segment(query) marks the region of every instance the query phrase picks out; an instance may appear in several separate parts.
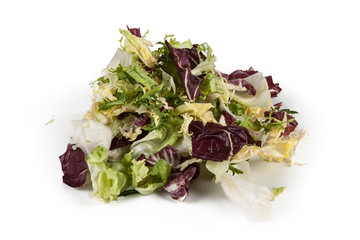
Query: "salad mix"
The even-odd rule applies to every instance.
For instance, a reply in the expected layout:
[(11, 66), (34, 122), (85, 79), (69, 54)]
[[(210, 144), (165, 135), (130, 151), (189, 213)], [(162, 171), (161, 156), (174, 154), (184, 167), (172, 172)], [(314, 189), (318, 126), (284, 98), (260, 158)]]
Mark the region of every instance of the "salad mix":
[(199, 175), (201, 170), (212, 172), (214, 182), (220, 184), (226, 195), (253, 216), (262, 219), (269, 215), (273, 198), (284, 190), (284, 187), (271, 189), (249, 181), (249, 161), (256, 159), (293, 163), (296, 146), (304, 135), (304, 131), (297, 129), (298, 124), (293, 115), (298, 112), (282, 108), (282, 102), (274, 104), (273, 100), (282, 90), (278, 83), (274, 83), (272, 76), (266, 76), (252, 68), (225, 73), (215, 68), (216, 57), (208, 43), (195, 44), (188, 40), (180, 43), (173, 35), (166, 35), (155, 50), (151, 50), (154, 44), (145, 38), (147, 34), (141, 35), (140, 28), (128, 28), (119, 32), (123, 35), (120, 41), (121, 46), (103, 71), (102, 76), (90, 84), (93, 90), (92, 103), (90, 109), (84, 114), (83, 118), (75, 123), (76, 129), (64, 154), (60, 156), (63, 173), (63, 182), (72, 187), (80, 187), (88, 183), (92, 185), (94, 195), (105, 201), (111, 201), (130, 194), (149, 194), (161, 189), (168, 192), (171, 198), (183, 202), (188, 195), (191, 184)]

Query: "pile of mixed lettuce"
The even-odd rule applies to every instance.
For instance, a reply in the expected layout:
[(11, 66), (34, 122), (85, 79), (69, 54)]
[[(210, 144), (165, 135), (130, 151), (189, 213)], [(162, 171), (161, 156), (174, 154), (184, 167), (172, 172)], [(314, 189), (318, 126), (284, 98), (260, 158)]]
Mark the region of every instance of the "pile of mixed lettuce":
[(298, 124), (293, 115), (297, 112), (282, 108), (282, 102), (274, 104), (272, 99), (278, 96), (281, 91), (278, 83), (274, 83), (271, 76), (266, 76), (252, 68), (224, 73), (215, 68), (216, 58), (208, 43), (194, 44), (189, 40), (180, 43), (173, 35), (166, 35), (163, 41), (157, 43), (158, 47), (155, 51), (149, 48), (154, 46), (137, 27), (119, 31), (123, 36), (120, 41), (121, 48), (118, 49), (100, 78), (90, 84), (93, 90), (92, 105), (80, 121), (76, 121), (76, 129), (65, 152), (60, 158), (64, 175), (63, 182), (72, 187), (80, 187), (88, 183), (92, 184), (93, 194), (106, 201), (116, 200), (121, 196), (138, 193), (149, 194), (162, 189), (168, 192), (174, 200), (184, 201), (188, 195), (191, 183), (199, 176), (200, 170), (212, 172), (214, 183), (220, 183), (226, 195), (253, 215), (261, 218), (268, 215), (271, 200), (284, 189), (275, 187), (271, 190), (264, 186), (248, 181), (249, 162), (253, 159), (293, 163), (296, 146), (305, 133), (296, 129)]

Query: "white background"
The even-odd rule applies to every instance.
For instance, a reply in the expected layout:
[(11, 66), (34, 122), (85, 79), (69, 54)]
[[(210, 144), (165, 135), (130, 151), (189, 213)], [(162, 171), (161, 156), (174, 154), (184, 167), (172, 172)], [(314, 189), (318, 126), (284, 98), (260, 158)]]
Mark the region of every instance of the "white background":
[[(1, 131), (0, 212), (0, 239), (183, 239), (307, 239), (320, 238), (359, 239), (359, 182), (360, 161), (358, 148), (359, 124), (359, 82), (360, 44), (359, 30), (360, 14), (356, 1), (158, 1), (1, 1), (0, 6)], [(90, 189), (82, 190), (72, 189), (62, 183), (62, 173), (58, 156), (64, 152), (71, 133), (69, 125), (60, 119), (45, 127), (44, 123), (54, 115), (58, 118), (75, 114), (81, 115), (89, 108), (91, 92), (88, 83), (96, 79), (111, 58), (119, 44), (120, 35), (117, 28), (125, 28), (127, 24), (131, 27), (141, 27), (142, 34), (149, 28), (148, 39), (155, 43), (163, 39), (166, 33), (176, 34), (178, 40), (184, 41), (190, 38), (195, 43), (208, 42), (217, 57), (217, 69), (227, 72), (252, 66), (273, 78), (283, 89), (280, 100), (284, 101), (285, 106), (298, 111), (299, 128), (307, 129), (309, 133), (308, 143), (300, 146), (297, 153), (297, 160), (309, 164), (288, 168), (270, 165), (273, 171), (265, 175), (254, 169), (254, 178), (269, 186), (287, 185), (287, 190), (273, 202), (272, 214), (268, 221), (260, 223), (249, 220), (223, 194), (218, 185), (203, 180), (193, 184), (186, 203), (173, 202), (166, 194), (129, 197), (107, 204), (88, 196)]]

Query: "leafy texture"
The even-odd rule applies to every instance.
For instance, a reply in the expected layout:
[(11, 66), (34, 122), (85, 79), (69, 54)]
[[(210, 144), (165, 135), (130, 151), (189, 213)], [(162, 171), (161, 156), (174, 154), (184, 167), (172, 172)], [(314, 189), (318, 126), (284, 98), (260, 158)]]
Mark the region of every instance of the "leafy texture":
[(106, 165), (107, 149), (100, 146), (98, 146), (89, 154), (87, 158), (87, 162), (90, 173), (94, 195), (98, 195), (102, 199), (106, 201), (111, 201), (116, 199), (122, 191), (126, 189), (129, 183), (128, 181), (128, 177), (125, 173)]
[(140, 28), (129, 28), (127, 25), (127, 29), (131, 32), (130, 33), (135, 36), (140, 38), (141, 36)]
[(146, 114), (142, 114), (135, 122), (134, 125), (140, 127), (141, 127), (150, 123), (151, 123), (151, 121), (150, 117)]
[(288, 109), (282, 109), (282, 102), (273, 104), (273, 99), (282, 91), (278, 83), (274, 83), (271, 76), (265, 76), (252, 68), (245, 70), (236, 70), (228, 74), (215, 70), (216, 57), (207, 43), (194, 44), (191, 40), (179, 41), (172, 35), (167, 35), (158, 43), (158, 49), (150, 49), (153, 45), (138, 28), (119, 29), (122, 36), (119, 48), (98, 79), (90, 83), (93, 92), (91, 108), (84, 114), (83, 120), (75, 122), (75, 131), (65, 153), (59, 157), (62, 165), (64, 183), (78, 188), (90, 179), (94, 195), (105, 201), (117, 200), (119, 196), (127, 196), (131, 194), (149, 194), (162, 188), (168, 192), (173, 199), (184, 201), (189, 193), (190, 182), (197, 178), (200, 172), (200, 164), (213, 175), (214, 182), (220, 183), (226, 195), (238, 204), (250, 215), (258, 219), (265, 219), (271, 211), (270, 200), (281, 192), (284, 188), (275, 188), (271, 191), (265, 187), (248, 181), (250, 177), (250, 162), (255, 158), (271, 161), (286, 161), (291, 164), (295, 162), (295, 149), (306, 132), (297, 130), (298, 123), (292, 115), (298, 112)]
[(222, 177), (221, 185), (225, 194), (235, 203), (240, 206), (244, 213), (250, 217), (256, 220), (263, 221), (267, 219), (270, 215), (271, 211), (271, 201), (273, 197), (273, 193), (265, 186), (250, 182), (245, 180), (238, 175), (233, 176), (226, 174)]
[(148, 168), (145, 164), (145, 160), (138, 161), (134, 160), (132, 162), (133, 164), (131, 168), (132, 172), (132, 185), (136, 190), (142, 194), (149, 194), (165, 184), (169, 175), (171, 171), (171, 165), (164, 160), (163, 159), (159, 159), (154, 166)]
[(295, 131), (291, 133), (287, 136), (283, 136), (279, 138), (273, 138), (267, 141), (261, 148), (258, 153), (260, 159), (265, 159), (269, 161), (275, 161), (280, 162), (284, 160), (292, 164), (294, 163), (295, 159), (295, 151), (298, 144), (299, 144), (306, 134), (307, 133), (303, 130), (299, 131)]
[(245, 80), (254, 87), (256, 91), (256, 95), (250, 95), (247, 93), (241, 92), (237, 92), (233, 95), (233, 99), (238, 102), (250, 107), (256, 107), (260, 108), (273, 106), (272, 105), (271, 97), (266, 80), (263, 76), (262, 73), (257, 72), (249, 76), (244, 79)]
[(59, 156), (62, 167), (62, 170), (64, 174), (63, 177), (63, 182), (68, 185), (72, 187), (79, 187), (83, 185), (86, 181), (86, 178), (88, 170), (85, 160), (85, 156), (84, 152), (73, 144), (68, 144), (66, 152), (63, 155)]
[(200, 166), (198, 164), (194, 163), (186, 168), (185, 170), (181, 172), (175, 173), (164, 187), (165, 190), (169, 192), (171, 197), (176, 200), (183, 201), (185, 200), (188, 195), (189, 189), (189, 184), (191, 180), (196, 178), (198, 175), (200, 170)]
[(279, 87), (279, 83), (274, 83), (272, 77), (273, 76), (267, 76), (266, 79), (270, 93), (272, 98), (275, 97), (277, 97), (279, 93), (280, 93), (282, 89)]
[(207, 161), (206, 163), (206, 167), (209, 171), (215, 175), (215, 183), (217, 183), (221, 181), (223, 175), (223, 173), (224, 175), (229, 168), (230, 159), (226, 161), (219, 162), (211, 161)]
[(153, 56), (149, 47), (154, 45), (149, 41), (144, 38), (139, 37), (132, 34), (135, 31), (130, 32), (129, 30), (123, 30), (119, 29), (120, 33), (124, 35), (125, 39), (124, 46), (124, 50), (130, 53), (136, 54), (147, 67), (152, 68), (155, 66), (156, 60)]
[[(291, 132), (295, 131), (296, 127), (297, 127), (298, 123), (293, 116), (289, 114), (285, 111), (281, 110), (277, 111), (265, 111), (264, 116), (273, 118), (272, 119), (270, 124), (273, 123), (283, 122), (285, 121), (286, 123), (286, 127), (282, 130), (284, 130), (283, 134), (286, 136), (288, 136)], [(276, 123), (275, 126), (277, 126)]]
[(76, 123), (76, 129), (74, 133), (72, 138), (72, 142), (82, 149), (81, 150), (86, 154), (84, 155), (89, 155), (93, 149), (99, 145), (107, 149), (109, 149), (111, 143), (112, 135), (111, 129), (107, 126), (97, 121), (91, 120), (83, 120)]
[(178, 139), (182, 135), (178, 131), (180, 126), (181, 126), (179, 118), (174, 117), (173, 119), (168, 118), (162, 129), (157, 129), (152, 131), (143, 138), (137, 141), (134, 141), (131, 146), (131, 149), (133, 149), (132, 157), (136, 159), (141, 155), (144, 154), (147, 159), (151, 154), (155, 154), (168, 145), (174, 145)]
[(133, 142), (141, 139), (145, 137), (148, 133), (147, 131), (142, 131), (142, 133), (136, 137), (137, 138), (133, 141), (131, 141), (127, 138), (123, 137), (119, 139), (118, 137), (114, 137), (112, 140), (110, 147), (110, 150), (112, 150), (125, 146), (132, 144)]
[(200, 86), (202, 82), (202, 80), (196, 80), (194, 76), (191, 72), (191, 65), (189, 57), (189, 49), (184, 48), (182, 49), (177, 49), (171, 46), (169, 42), (165, 41), (166, 45), (169, 50), (172, 57), (176, 66), (178, 73), (179, 76), (188, 98), (192, 101), (196, 100), (200, 95)]
[(281, 187), (277, 188), (273, 187), (271, 190), (272, 194), (273, 192), (273, 196), (272, 200), (276, 200), (274, 199), (281, 194), (286, 188), (287, 187)]
[(242, 87), (246, 88), (249, 95), (254, 95), (256, 94), (256, 90), (253, 86), (252, 84), (245, 80), (245, 78), (250, 76), (258, 72), (259, 71), (254, 71), (254, 69), (252, 67), (247, 70), (237, 70), (233, 71), (230, 75), (219, 72), (218, 73), (219, 75), (227, 80), (227, 82), (236, 86)]
[(168, 145), (162, 149), (158, 152), (149, 156), (149, 157), (146, 161), (152, 165), (156, 164), (160, 159), (163, 159), (173, 167), (175, 168), (180, 162), (180, 156), (175, 148), (170, 145)]
[(260, 142), (256, 142), (251, 136), (247, 129), (243, 127), (239, 126), (222, 126), (218, 124), (212, 123), (208, 123), (204, 126), (201, 122), (195, 121), (190, 124), (189, 129), (193, 134), (192, 137), (192, 157), (196, 158), (200, 158), (205, 160), (220, 161), (229, 160), (233, 156), (240, 151), (241, 148), (247, 144), (260, 144)]

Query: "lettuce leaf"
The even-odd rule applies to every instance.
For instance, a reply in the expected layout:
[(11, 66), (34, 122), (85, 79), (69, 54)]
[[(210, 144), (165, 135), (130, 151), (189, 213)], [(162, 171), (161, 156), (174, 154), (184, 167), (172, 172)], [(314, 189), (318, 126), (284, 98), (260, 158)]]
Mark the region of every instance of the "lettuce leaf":
[(107, 66), (104, 72), (105, 75), (111, 73), (111, 70), (113, 70), (117, 68), (120, 64), (123, 67), (128, 67), (126, 66), (132, 65), (132, 56), (128, 53), (118, 48), (111, 60), (109, 64)]
[(215, 66), (216, 57), (213, 55), (213, 51), (212, 50), (208, 44), (203, 44), (202, 43), (201, 48), (207, 52), (207, 55), (204, 61), (202, 58), (199, 58), (200, 61), (196, 67), (195, 67), (191, 70), (191, 74), (195, 76), (198, 76), (204, 73), (214, 70)]
[(140, 161), (132, 160), (131, 172), (132, 170), (132, 185), (136, 190), (142, 194), (149, 194), (153, 192), (157, 189), (161, 187), (166, 183), (167, 179), (171, 172), (171, 165), (164, 160), (163, 159), (159, 159), (154, 166), (148, 167), (145, 165), (147, 161), (143, 160)]
[(200, 86), (202, 82), (201, 78), (200, 80), (196, 79), (194, 75), (191, 72), (191, 65), (189, 57), (189, 49), (185, 48), (180, 49), (176, 48), (174, 48), (168, 41), (164, 41), (173, 59), (178, 72), (178, 74), (182, 83), (182, 85), (185, 90), (186, 94), (190, 101), (194, 101), (199, 97), (201, 93), (200, 90)]
[(279, 83), (274, 83), (272, 77), (273, 76), (267, 76), (265, 77), (268, 85), (268, 87), (270, 91), (271, 96), (272, 98), (277, 97), (279, 93), (280, 93), (282, 89), (279, 87)]
[(106, 148), (98, 146), (88, 155), (86, 162), (87, 161), (88, 166), (92, 183), (93, 190), (93, 194), (98, 196), (105, 201), (109, 201), (116, 200), (120, 193), (126, 189), (130, 185), (129, 177), (126, 173), (112, 168), (112, 164), (110, 163), (106, 164), (107, 154), (108, 152)]
[(68, 144), (66, 152), (63, 155), (59, 156), (62, 168), (63, 174), (64, 172), (63, 178), (63, 182), (68, 185), (72, 187), (79, 187), (83, 185), (86, 181), (88, 170), (87, 165), (85, 161), (85, 156), (84, 152), (73, 144)]
[(135, 65), (130, 65), (128, 66), (123, 68), (123, 72), (124, 71), (133, 79), (137, 82), (150, 89), (154, 86), (158, 85), (156, 81), (149, 77), (139, 66)]
[(208, 170), (215, 175), (215, 183), (217, 183), (221, 181), (223, 174), (227, 173), (226, 172), (229, 168), (230, 160), (226, 160), (226, 161), (219, 162), (211, 161), (206, 161), (206, 163), (205, 165)]
[(179, 117), (175, 117), (169, 116), (166, 120), (161, 128), (152, 131), (145, 137), (137, 141), (133, 142), (130, 149), (133, 149), (132, 157), (136, 159), (143, 153), (147, 159), (151, 154), (154, 154), (158, 152), (162, 149), (169, 145), (173, 146), (176, 142), (179, 137), (181, 137), (181, 133), (179, 133), (179, 129), (181, 125), (182, 121)]
[(84, 155), (89, 155), (93, 149), (99, 145), (109, 150), (112, 138), (112, 133), (111, 129), (107, 126), (97, 121), (91, 120), (83, 120), (76, 123), (76, 129), (72, 137), (72, 143), (76, 144), (86, 154)]
[(154, 154), (150, 155), (148, 159), (146, 159), (146, 162), (152, 165), (154, 165), (161, 159), (165, 160), (168, 163), (174, 168), (180, 163), (180, 156), (176, 149), (172, 146), (171, 145), (167, 145), (167, 146), (163, 148), (158, 152)]
[(141, 37), (141, 35), (140, 28), (129, 28), (127, 25), (127, 28), (130, 32), (132, 35), (139, 37)]
[[(249, 107), (263, 108), (264, 107), (270, 107), (273, 105), (272, 102), (270, 91), (269, 91), (267, 82), (265, 78), (260, 71), (253, 74), (243, 79), (243, 80), (247, 81), (246, 82), (245, 86), (237, 86), (223, 82), (219, 82), (218, 88), (217, 92), (218, 91), (224, 94), (223, 95), (229, 97), (223, 102), (229, 102), (230, 99), (232, 99), (239, 103), (240, 103)], [(251, 95), (253, 91), (248, 87), (251, 85), (255, 90), (255, 95)], [(250, 84), (246, 89), (246, 84)]]
[(272, 194), (273, 192), (273, 196), (272, 200), (276, 200), (274, 199), (281, 194), (286, 188), (286, 186), (284, 186), (282, 187), (275, 188), (274, 186), (271, 190)]
[(170, 178), (167, 183), (163, 188), (170, 193), (170, 196), (174, 199), (180, 201), (184, 201), (188, 195), (189, 189), (189, 185), (191, 180), (196, 179), (199, 174), (200, 168), (199, 164), (195, 163), (192, 163), (194, 164), (188, 166), (184, 171), (180, 172), (174, 172), (174, 173)]
[(200, 120), (205, 124), (208, 122), (217, 122), (215, 118), (214, 117), (213, 112), (209, 110), (215, 107), (210, 103), (191, 103), (185, 102), (185, 103), (181, 105), (176, 108), (175, 109), (173, 113), (176, 116), (182, 114), (187, 113), (192, 116), (194, 116), (196, 120)]
[(256, 91), (256, 95), (249, 95), (248, 93), (240, 92), (234, 94), (233, 97), (234, 100), (239, 102), (249, 107), (255, 107), (259, 108), (268, 107), (272, 106), (272, 102), (270, 93), (266, 80), (263, 76), (262, 73), (258, 72), (244, 79), (254, 87)]
[(125, 30), (119, 29), (120, 33), (127, 39), (125, 39), (123, 49), (126, 51), (130, 53), (136, 54), (147, 67), (152, 68), (155, 66), (156, 60), (153, 56), (149, 46), (153, 46), (153, 44), (149, 41), (142, 37), (139, 37), (132, 34), (129, 30)]
[(240, 175), (231, 176), (230, 174), (224, 174), (221, 183), (222, 188), (226, 196), (236, 204), (240, 206), (246, 215), (256, 220), (263, 221), (267, 219), (270, 215), (271, 211), (271, 201), (273, 197), (273, 193), (265, 186), (244, 180)]
[(219, 124), (212, 123), (208, 123), (204, 126), (201, 122), (197, 121), (193, 121), (189, 127), (189, 131), (193, 133), (192, 138), (192, 157), (206, 160), (219, 161), (224, 161), (228, 160), (239, 152), (244, 145), (249, 144), (253, 144), (260, 145), (260, 142), (255, 141), (250, 134), (246, 128), (239, 126), (223, 126)]

